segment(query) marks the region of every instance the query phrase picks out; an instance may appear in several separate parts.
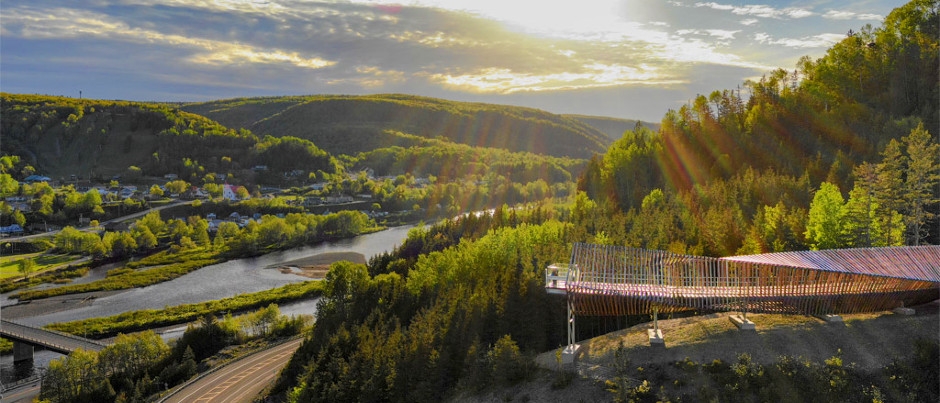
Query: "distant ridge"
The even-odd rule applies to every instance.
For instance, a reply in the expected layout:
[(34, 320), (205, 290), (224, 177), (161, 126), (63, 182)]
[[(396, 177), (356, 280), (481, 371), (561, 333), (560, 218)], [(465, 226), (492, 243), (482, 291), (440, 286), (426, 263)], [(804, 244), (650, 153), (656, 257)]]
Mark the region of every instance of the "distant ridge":
[(603, 153), (612, 141), (607, 134), (580, 120), (531, 108), (480, 103), (470, 103), (398, 94), (361, 96), (323, 95), (231, 99), (185, 105), (183, 110), (201, 115), (232, 128), (245, 128), (259, 135), (292, 136), (308, 139), (331, 153), (350, 155), (392, 145), (412, 145), (388, 132), (395, 131), (427, 138), (443, 138), (456, 143), (562, 157), (584, 158)]
[(655, 132), (659, 131), (660, 124), (656, 123), (637, 120), (598, 116), (571, 114), (567, 114), (563, 116), (577, 120), (589, 125), (606, 134), (613, 140), (620, 139), (626, 131), (635, 129), (637, 122)]

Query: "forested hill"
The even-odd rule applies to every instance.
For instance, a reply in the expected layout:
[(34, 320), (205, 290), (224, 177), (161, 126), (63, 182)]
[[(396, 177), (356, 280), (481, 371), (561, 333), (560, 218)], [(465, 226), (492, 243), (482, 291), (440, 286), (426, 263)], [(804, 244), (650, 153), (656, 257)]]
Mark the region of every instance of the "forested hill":
[(578, 120), (593, 127), (606, 134), (613, 140), (620, 139), (626, 131), (635, 129), (639, 124), (655, 132), (659, 131), (660, 123), (648, 122), (638, 120), (624, 119), (600, 116), (595, 116), (571, 114), (567, 114), (562, 116)]
[(332, 153), (354, 155), (358, 153), (395, 145), (404, 146), (411, 145), (389, 132), (396, 131), (428, 138), (442, 137), (454, 142), (476, 146), (564, 157), (587, 158), (596, 153), (602, 153), (611, 142), (609, 137), (600, 131), (578, 120), (530, 108), (479, 103), (469, 103), (406, 95), (343, 96), (336, 95), (316, 96), (233, 99), (186, 105), (184, 110), (202, 115), (233, 128), (245, 128), (260, 135), (291, 136), (308, 139)]
[(602, 214), (612, 221), (591, 228), (606, 241), (654, 249), (668, 249), (681, 253), (721, 256), (791, 250), (940, 243), (940, 146), (937, 141), (940, 128), (940, 22), (937, 0), (914, 0), (890, 12), (881, 27), (864, 26), (849, 32), (820, 58), (801, 57), (794, 70), (777, 69), (736, 89), (717, 90), (696, 96), (692, 102), (665, 114), (658, 133), (645, 128), (628, 131), (602, 155), (589, 161), (577, 187), (604, 209)]
[(3, 117), (0, 127), (3, 136), (2, 153), (19, 157), (25, 172), (13, 172), (19, 181), (32, 172), (55, 178), (68, 178), (72, 175), (84, 178), (106, 179), (115, 175), (160, 176), (171, 173), (193, 183), (201, 183), (208, 174), (220, 173), (243, 177), (256, 165), (268, 165), (272, 171), (287, 172), (301, 166), (310, 171), (336, 172), (338, 164), (334, 158), (308, 141), (294, 138), (260, 138), (248, 131), (230, 129), (202, 116), (181, 111), (172, 106), (164, 104), (80, 99), (61, 97), (0, 93), (0, 113)]

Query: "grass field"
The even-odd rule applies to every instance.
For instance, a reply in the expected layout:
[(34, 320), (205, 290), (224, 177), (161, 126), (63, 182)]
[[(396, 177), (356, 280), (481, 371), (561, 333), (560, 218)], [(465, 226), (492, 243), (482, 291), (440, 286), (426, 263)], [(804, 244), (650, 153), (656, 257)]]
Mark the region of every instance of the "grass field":
[(30, 276), (35, 275), (47, 270), (54, 268), (80, 258), (72, 255), (62, 254), (55, 254), (36, 253), (32, 254), (26, 254), (0, 257), (0, 280), (10, 278), (20, 277), (23, 275), (19, 271), (19, 262), (24, 259), (34, 259), (36, 265)]

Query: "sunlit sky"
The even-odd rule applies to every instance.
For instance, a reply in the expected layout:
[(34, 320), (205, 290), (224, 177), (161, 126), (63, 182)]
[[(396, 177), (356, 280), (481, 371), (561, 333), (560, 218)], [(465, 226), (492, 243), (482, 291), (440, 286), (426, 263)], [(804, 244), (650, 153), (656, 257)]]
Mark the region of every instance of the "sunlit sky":
[(380, 0), (323, 1), (298, 0), (4, 0), (0, 5), (0, 91), (72, 96), (147, 101), (199, 101), (236, 97), (282, 95), (404, 93), (460, 100), (529, 106), (554, 112), (599, 115), (658, 122), (669, 108), (676, 109), (696, 95), (722, 89), (733, 89), (776, 68), (793, 69), (800, 56), (821, 57), (829, 46), (865, 25), (880, 26), (883, 18), (903, 1), (744, 1), (578, 0), (561, 1), (471, 0), (386, 1)]

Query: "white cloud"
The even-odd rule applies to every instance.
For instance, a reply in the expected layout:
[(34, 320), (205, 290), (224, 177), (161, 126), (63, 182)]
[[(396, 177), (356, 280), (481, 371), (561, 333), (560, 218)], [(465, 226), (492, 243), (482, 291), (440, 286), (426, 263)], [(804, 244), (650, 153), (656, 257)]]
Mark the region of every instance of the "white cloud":
[(487, 68), (463, 74), (434, 74), (427, 76), (430, 81), (439, 83), (449, 88), (477, 93), (492, 93), (509, 94), (521, 92), (535, 92), (580, 89), (599, 88), (626, 85), (668, 85), (684, 83), (683, 80), (669, 76), (648, 65), (642, 65), (635, 67), (616, 64), (593, 63), (584, 66), (581, 72), (562, 72), (550, 74), (532, 74), (497, 68)]
[(884, 17), (876, 14), (862, 13), (856, 13), (851, 11), (839, 10), (828, 10), (822, 17), (827, 19), (840, 20), (871, 20), (880, 21), (884, 19)]
[(783, 38), (775, 39), (766, 33), (757, 33), (753, 36), (755, 41), (763, 44), (776, 45), (792, 48), (827, 48), (831, 46), (844, 38), (845, 34), (838, 34), (828, 33), (800, 38)]
[(730, 11), (734, 14), (765, 18), (782, 19), (786, 18), (797, 19), (809, 17), (815, 15), (812, 11), (801, 8), (792, 7), (784, 8), (777, 8), (767, 5), (752, 5), (736, 6), (710, 2), (706, 3), (696, 3), (694, 7), (705, 7), (717, 10), (726, 11)]
[(739, 21), (741, 22), (739, 23), (746, 26), (749, 26), (755, 24), (759, 22), (759, 20), (753, 18), (750, 18)]

